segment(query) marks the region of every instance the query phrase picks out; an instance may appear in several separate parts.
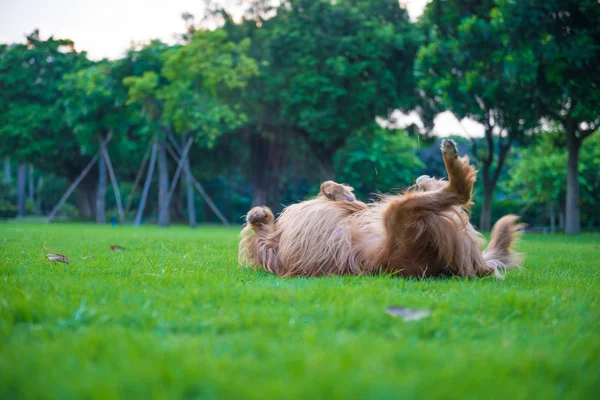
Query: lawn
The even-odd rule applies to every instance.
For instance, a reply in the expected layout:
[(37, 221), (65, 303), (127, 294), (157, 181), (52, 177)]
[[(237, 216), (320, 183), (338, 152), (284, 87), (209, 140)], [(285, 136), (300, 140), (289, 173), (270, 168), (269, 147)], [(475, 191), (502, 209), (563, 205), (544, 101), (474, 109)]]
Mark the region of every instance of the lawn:
[[(600, 391), (600, 235), (526, 235), (518, 247), (528, 255), (523, 269), (509, 272), (503, 282), (492, 278), (470, 280), (456, 279), (414, 281), (386, 276), (284, 279), (237, 266), (237, 230), (214, 227), (196, 229), (144, 227), (140, 228), (85, 225), (55, 225), (0, 223), (0, 398), (253, 398), (258, 399), (311, 398), (424, 398), (465, 399), (598, 398)], [(390, 306), (433, 309), (429, 318), (407, 322), (387, 315), (385, 309)], [(71, 264), (52, 263), (43, 256), (56, 251), (71, 258)], [(124, 251), (111, 251), (110, 245), (124, 246)]]

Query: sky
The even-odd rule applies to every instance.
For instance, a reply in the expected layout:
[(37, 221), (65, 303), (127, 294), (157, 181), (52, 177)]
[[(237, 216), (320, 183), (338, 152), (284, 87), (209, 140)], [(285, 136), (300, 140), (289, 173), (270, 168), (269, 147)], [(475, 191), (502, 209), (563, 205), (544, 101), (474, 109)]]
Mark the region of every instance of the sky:
[[(181, 16), (184, 11), (197, 16), (203, 15), (203, 0), (104, 0), (100, 1), (78, 0), (0, 0), (0, 43), (22, 42), (25, 35), (38, 28), (42, 39), (52, 35), (58, 38), (69, 38), (74, 40), (77, 49), (87, 51), (90, 58), (98, 60), (104, 58), (116, 59), (124, 55), (131, 43), (157, 38), (167, 42), (174, 42), (176, 34), (184, 32), (185, 27)], [(473, 121), (465, 120), (462, 124), (450, 113), (443, 113), (437, 117), (434, 132), (441, 136), (452, 134), (482, 136), (483, 128)], [(405, 7), (413, 21), (421, 15), (428, 0), (400, 0), (401, 5)], [(415, 116), (404, 116), (397, 114), (397, 126), (401, 127), (414, 120)], [(227, 0), (222, 2), (234, 7), (242, 0)]]

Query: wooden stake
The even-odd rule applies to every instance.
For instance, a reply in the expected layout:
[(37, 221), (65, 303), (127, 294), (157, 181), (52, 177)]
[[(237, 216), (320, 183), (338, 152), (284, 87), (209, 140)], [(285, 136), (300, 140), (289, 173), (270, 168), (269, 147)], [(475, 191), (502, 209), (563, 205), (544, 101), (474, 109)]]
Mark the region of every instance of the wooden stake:
[(182, 170), (189, 151), (193, 143), (193, 139), (189, 138), (186, 144), (180, 159), (177, 166), (175, 173), (172, 179), (171, 186), (167, 198), (167, 203), (169, 204), (174, 192), (180, 175)]
[[(192, 182), (194, 186), (202, 196), (212, 210), (218, 217), (224, 225), (228, 226), (230, 225), (228, 221), (219, 210), (213, 202), (197, 179), (190, 173), (191, 179), (192, 177)], [(178, 164), (181, 158), (175, 153), (177, 152), (170, 147), (172, 146), (166, 146), (170, 154)]]
[[(48, 224), (52, 220), (60, 208), (72, 193), (78, 185), (84, 178), (89, 172), (92, 168), (101, 154), (101, 150), (99, 150), (93, 157), (92, 159), (76, 179), (67, 190), (56, 206), (52, 210), (49, 214), (47, 220)], [(110, 134), (105, 138), (101, 144), (101, 148), (107, 144), (112, 138), (112, 133), (108, 133)]]
[(120, 223), (125, 223), (124, 213), (122, 205), (121, 197), (118, 185), (112, 164), (109, 154), (105, 145), (101, 149), (104, 157), (111, 181), (115, 195), (115, 196)]
[(150, 155), (152, 148), (153, 141), (150, 141), (143, 158), (142, 162), (138, 171), (132, 187), (124, 213), (127, 214), (132, 204), (133, 196), (136, 190), (143, 173), (146, 164)]
[(144, 186), (142, 191), (142, 195), (139, 208), (138, 209), (134, 223), (134, 227), (138, 227), (141, 221), (151, 183), (155, 165), (156, 164), (156, 160), (157, 146), (155, 140), (152, 145), (152, 151), (150, 160), (149, 167)]

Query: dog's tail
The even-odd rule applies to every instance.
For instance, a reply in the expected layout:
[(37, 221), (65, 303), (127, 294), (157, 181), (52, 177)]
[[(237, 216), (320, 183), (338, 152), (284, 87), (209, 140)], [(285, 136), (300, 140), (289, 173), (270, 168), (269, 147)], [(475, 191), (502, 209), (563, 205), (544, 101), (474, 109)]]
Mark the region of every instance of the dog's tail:
[(496, 276), (502, 278), (500, 272), (512, 268), (519, 267), (525, 257), (520, 253), (516, 253), (513, 248), (514, 244), (520, 236), (520, 231), (525, 225), (518, 222), (519, 217), (515, 215), (506, 215), (496, 222), (492, 230), (490, 243), (487, 248), (483, 253), (486, 264), (493, 269)]

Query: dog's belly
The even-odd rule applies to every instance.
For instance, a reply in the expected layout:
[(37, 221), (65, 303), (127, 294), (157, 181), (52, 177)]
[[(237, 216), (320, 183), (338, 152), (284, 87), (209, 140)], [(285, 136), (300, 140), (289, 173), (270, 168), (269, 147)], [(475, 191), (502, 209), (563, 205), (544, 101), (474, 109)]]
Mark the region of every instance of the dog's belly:
[(361, 273), (361, 264), (353, 243), (351, 220), (350, 216), (363, 206), (346, 202), (324, 202), (320, 200), (310, 200), (287, 207), (277, 220), (277, 231), (279, 235), (279, 246), (278, 257), (279, 263), (286, 275), (292, 276), (296, 275), (313, 276), (336, 274), (356, 274)]

